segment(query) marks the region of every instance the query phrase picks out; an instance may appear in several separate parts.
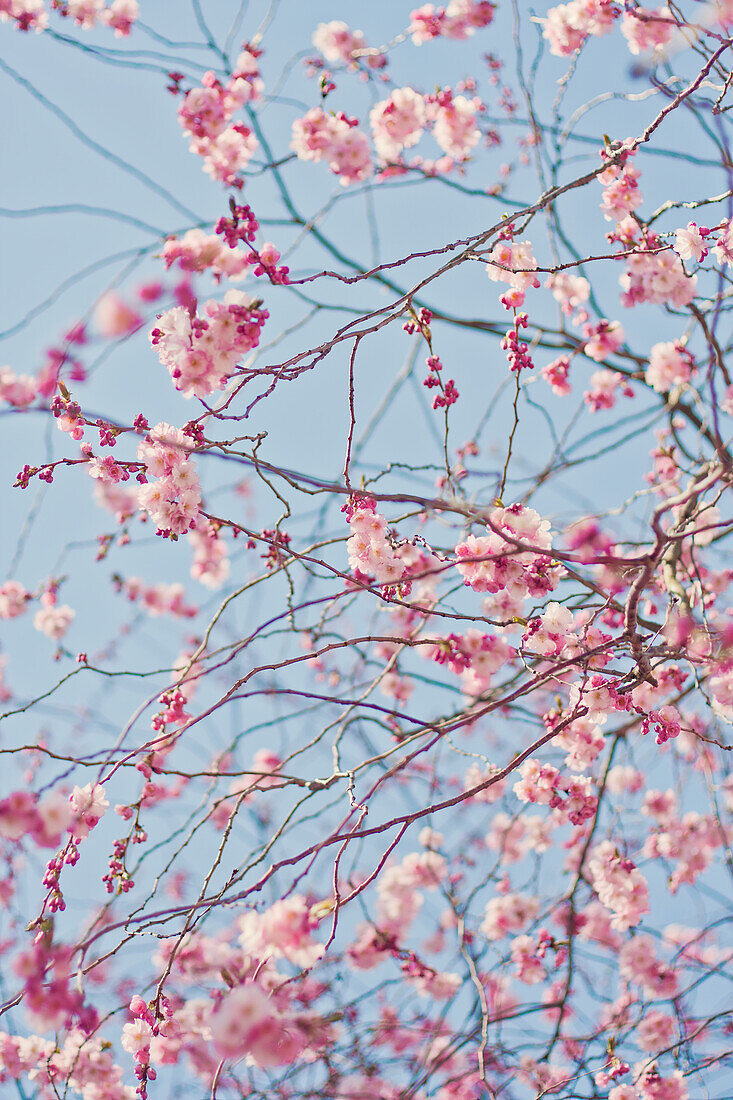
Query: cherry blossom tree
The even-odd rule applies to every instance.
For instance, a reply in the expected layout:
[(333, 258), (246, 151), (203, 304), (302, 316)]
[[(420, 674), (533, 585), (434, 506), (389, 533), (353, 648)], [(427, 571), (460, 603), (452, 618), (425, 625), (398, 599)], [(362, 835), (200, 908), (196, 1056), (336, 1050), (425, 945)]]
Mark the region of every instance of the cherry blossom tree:
[(18, 203), (0, 209), (7, 230), (6, 365), (2, 369), (4, 548), (0, 586), (3, 791), (0, 806), (2, 985), (0, 1081), (8, 1098), (386, 1100), (727, 1100), (733, 1091), (731, 960), (733, 637), (731, 531), (733, 180), (730, 0), (655, 7), (577, 0), (537, 12), (515, 0), (365, 6), (192, 0), (191, 6), (129, 0), (0, 0), (1, 76), (15, 105), (6, 171)]

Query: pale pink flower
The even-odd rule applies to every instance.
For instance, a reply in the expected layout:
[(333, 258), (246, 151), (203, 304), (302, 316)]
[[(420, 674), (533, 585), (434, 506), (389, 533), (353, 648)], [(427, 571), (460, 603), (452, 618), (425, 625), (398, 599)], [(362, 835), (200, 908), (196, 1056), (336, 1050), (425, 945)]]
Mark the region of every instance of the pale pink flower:
[(476, 115), (478, 111), (477, 102), (460, 95), (450, 97), (450, 102), (437, 108), (432, 127), (433, 136), (442, 150), (454, 161), (465, 161), (470, 155), (471, 151), (480, 141), (480, 132), (476, 123)]
[(43, 633), (52, 640), (60, 640), (65, 635), (75, 616), (74, 610), (68, 605), (49, 604), (40, 608), (34, 616), (33, 623), (36, 630)]
[(133, 25), (139, 15), (139, 6), (137, 0), (112, 0), (111, 4), (101, 14), (100, 18), (102, 22), (113, 28), (117, 37), (125, 37), (129, 35)]
[(384, 161), (393, 161), (398, 159), (403, 149), (415, 145), (422, 135), (426, 122), (427, 116), (423, 97), (408, 86), (392, 92), (389, 98), (379, 102), (371, 111), (369, 117), (376, 151)]
[(22, 584), (16, 581), (8, 580), (0, 588), (0, 619), (12, 619), (24, 613), (30, 596)]
[(699, 263), (707, 254), (707, 249), (702, 235), (695, 222), (689, 222), (686, 228), (676, 229), (674, 249), (682, 260), (695, 260)]
[(613, 913), (612, 925), (617, 929), (623, 931), (639, 923), (643, 915), (649, 912), (649, 893), (647, 883), (642, 875), (631, 861), (621, 856), (612, 841), (606, 840), (595, 846), (588, 864), (588, 868), (593, 887), (603, 905)]
[(142, 317), (133, 309), (115, 292), (108, 292), (98, 302), (94, 312), (94, 321), (101, 335), (108, 338), (112, 338), (126, 335), (137, 330), (142, 323)]
[(678, 341), (656, 343), (651, 349), (649, 366), (645, 372), (646, 379), (655, 391), (661, 393), (666, 393), (674, 387), (687, 383), (690, 379), (693, 365), (691, 356)]
[(629, 51), (635, 55), (654, 50), (659, 50), (669, 42), (677, 26), (668, 8), (652, 9), (640, 8), (634, 11), (630, 10), (625, 12), (621, 21), (621, 31), (629, 45)]
[(127, 1023), (123, 1026), (121, 1038), (121, 1045), (124, 1050), (133, 1055), (149, 1047), (153, 1034), (152, 1027), (145, 1020), (139, 1018)]
[(0, 372), (0, 399), (10, 405), (17, 408), (25, 408), (33, 402), (37, 395), (37, 385), (34, 379), (26, 375), (17, 375), (8, 367), (1, 367)]
[(70, 803), (75, 819), (71, 827), (75, 836), (82, 838), (87, 836), (90, 830), (96, 826), (109, 807), (109, 802), (105, 795), (104, 788), (101, 784), (90, 782), (83, 787), (75, 786), (70, 797)]
[(363, 32), (359, 31), (351, 32), (345, 22), (338, 20), (333, 20), (327, 23), (320, 23), (312, 35), (312, 42), (314, 46), (329, 62), (350, 61), (354, 53), (365, 48), (366, 42)]

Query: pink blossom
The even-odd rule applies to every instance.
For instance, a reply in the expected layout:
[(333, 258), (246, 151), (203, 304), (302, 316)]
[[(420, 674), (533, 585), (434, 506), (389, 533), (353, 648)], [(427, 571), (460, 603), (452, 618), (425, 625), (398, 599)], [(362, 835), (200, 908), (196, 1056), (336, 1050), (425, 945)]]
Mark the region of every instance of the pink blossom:
[(70, 802), (75, 818), (72, 826), (74, 835), (83, 839), (97, 824), (109, 807), (109, 802), (105, 795), (104, 789), (101, 784), (91, 782), (82, 787), (75, 786), (70, 797)]
[(121, 1044), (124, 1050), (133, 1055), (149, 1047), (153, 1034), (152, 1026), (144, 1020), (139, 1018), (127, 1023), (123, 1027), (122, 1031)]
[(37, 809), (35, 796), (28, 791), (15, 791), (0, 801), (0, 835), (12, 841), (18, 840), (25, 834), (37, 828), (40, 823)]
[(517, 289), (525, 291), (531, 287), (539, 287), (540, 281), (534, 273), (537, 269), (538, 265), (533, 253), (531, 242), (527, 241), (510, 243), (506, 241), (500, 241), (492, 248), (486, 268), (490, 280), (506, 282)]
[(486, 906), (485, 916), (480, 928), (483, 934), (490, 940), (502, 938), (511, 932), (519, 932), (536, 917), (539, 911), (539, 903), (536, 898), (517, 893), (512, 893), (492, 898)]
[(584, 401), (590, 408), (592, 412), (611, 409), (615, 406), (617, 393), (619, 389), (628, 396), (633, 396), (633, 393), (621, 372), (605, 369), (594, 372), (590, 379), (590, 389), (584, 393)]
[(658, 51), (669, 42), (676, 27), (676, 22), (672, 17), (668, 8), (652, 9), (640, 9), (625, 12), (621, 21), (621, 32), (627, 40), (629, 45), (629, 51), (634, 55), (653, 50)]
[(376, 151), (384, 161), (393, 161), (398, 159), (403, 149), (415, 145), (422, 135), (427, 119), (424, 98), (408, 86), (392, 92), (389, 98), (378, 103), (371, 111), (369, 117)]
[(94, 322), (101, 335), (108, 338), (113, 338), (126, 335), (137, 330), (142, 323), (142, 317), (123, 300), (120, 295), (114, 292), (108, 292), (98, 302), (94, 312)]
[(619, 322), (603, 320), (594, 327), (587, 330), (586, 337), (586, 343), (583, 350), (586, 355), (597, 362), (602, 362), (610, 355), (617, 351), (624, 341), (625, 333)]
[(323, 946), (313, 939), (311, 933), (317, 927), (318, 921), (304, 897), (296, 894), (276, 902), (262, 914), (251, 910), (240, 919), (240, 943), (245, 951), (259, 958), (284, 957), (299, 967), (311, 967), (323, 954)]
[(25, 375), (17, 375), (8, 367), (1, 367), (0, 372), (0, 399), (10, 405), (17, 408), (25, 408), (35, 400), (37, 393), (37, 385), (32, 377)]
[(366, 45), (365, 37), (361, 31), (351, 32), (345, 22), (338, 20), (333, 20), (327, 23), (320, 23), (312, 35), (313, 46), (322, 53), (326, 60), (333, 63), (341, 61), (349, 62), (355, 52), (364, 49)]
[(571, 314), (573, 310), (579, 308), (588, 300), (590, 293), (590, 285), (585, 278), (566, 272), (558, 272), (548, 276), (545, 286), (551, 289), (553, 296), (561, 305), (564, 313)]
[(0, 619), (11, 619), (17, 617), (25, 612), (30, 595), (18, 581), (8, 580), (0, 588)]
[(237, 1059), (249, 1055), (255, 1064), (265, 1068), (280, 1065), (287, 1065), (301, 1052), (303, 1041), (295, 1025), (288, 1022), (262, 988), (253, 982), (248, 982), (235, 988), (223, 999), (210, 1019), (211, 1034), (217, 1051), (226, 1058)]
[(627, 272), (618, 279), (623, 291), (621, 298), (623, 306), (629, 308), (647, 301), (656, 304), (669, 303), (677, 307), (686, 306), (694, 299), (697, 289), (697, 275), (687, 276), (678, 256), (671, 248), (660, 250), (659, 240), (649, 233), (646, 239), (633, 254), (626, 257)]
[(463, 96), (452, 96), (443, 104), (439, 102), (434, 111), (432, 130), (433, 136), (440, 147), (452, 160), (461, 162), (468, 159), (472, 150), (480, 141), (480, 132), (475, 120), (478, 109), (478, 103)]
[(646, 379), (657, 393), (666, 393), (674, 387), (689, 382), (694, 365), (692, 358), (679, 341), (656, 343), (650, 351), (650, 361), (645, 373)]
[(34, 615), (33, 624), (35, 629), (54, 640), (59, 640), (64, 637), (75, 616), (74, 610), (69, 606), (49, 602), (43, 605)]
[(495, 5), (484, 0), (451, 0), (446, 8), (437, 8), (431, 3), (427, 3), (410, 13), (410, 21), (409, 32), (415, 45), (419, 45), (438, 37), (464, 39), (470, 36), (475, 30), (489, 25), (493, 18)]
[(620, 855), (612, 841), (606, 840), (595, 846), (588, 864), (592, 883), (601, 903), (613, 913), (612, 926), (617, 929), (623, 931), (639, 923), (643, 915), (649, 912), (649, 891), (645, 880), (634, 864)]
[(635, 1036), (637, 1042), (642, 1049), (650, 1053), (662, 1051), (672, 1045), (677, 1029), (676, 1022), (673, 1017), (659, 1011), (653, 1010), (646, 1014), (637, 1026)]
[[(695, 260), (699, 262), (706, 257), (708, 249), (705, 245), (703, 233), (694, 222), (690, 222), (685, 229), (680, 228), (676, 230), (674, 249), (682, 260)], [(710, 232), (705, 229), (705, 237)]]
[(102, 12), (100, 17), (102, 22), (113, 28), (117, 37), (125, 37), (129, 35), (133, 25), (139, 14), (139, 6), (137, 0), (112, 0), (111, 4)]
[(541, 375), (544, 379), (551, 387), (554, 393), (560, 396), (564, 396), (571, 392), (571, 387), (568, 381), (570, 362), (567, 357), (561, 356), (541, 369)]
[(610, 31), (619, 12), (615, 5), (608, 0), (571, 0), (568, 3), (549, 9), (545, 19), (540, 20), (543, 26), (543, 34), (550, 44), (550, 52), (558, 56), (569, 56), (582, 46), (588, 36), (602, 36)]
[(347, 546), (350, 568), (366, 576), (374, 576), (378, 584), (393, 584), (401, 579), (405, 571), (405, 567), (387, 537), (387, 526), (385, 517), (374, 511), (367, 501), (359, 500), (356, 507), (352, 510), (349, 522), (352, 534), (347, 541)]

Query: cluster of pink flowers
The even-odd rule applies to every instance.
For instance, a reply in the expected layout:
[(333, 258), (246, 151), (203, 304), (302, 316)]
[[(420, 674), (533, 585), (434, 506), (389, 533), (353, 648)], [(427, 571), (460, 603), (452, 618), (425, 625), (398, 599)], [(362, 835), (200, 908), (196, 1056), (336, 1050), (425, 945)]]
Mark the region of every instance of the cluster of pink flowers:
[[(114, 0), (106, 7), (104, 0), (51, 0), (51, 8), (60, 15), (72, 19), (76, 25), (83, 29), (92, 29), (97, 23), (111, 27), (119, 38), (128, 36), (139, 14), (139, 6), (137, 0)], [(38, 32), (45, 30), (49, 22), (43, 0), (1, 0), (0, 5), (0, 22), (11, 20), (23, 31), (34, 30)]]
[(554, 810), (558, 811), (558, 815), (575, 825), (580, 825), (594, 816), (597, 808), (597, 798), (592, 780), (587, 775), (564, 779), (556, 768), (548, 764), (543, 764), (534, 758), (530, 758), (522, 764), (519, 770), (520, 779), (513, 786), (514, 791), (520, 801), (549, 805)]
[(621, 21), (621, 31), (628, 43), (629, 51), (635, 55), (660, 49), (669, 43), (677, 25), (668, 8), (650, 9), (639, 8), (625, 11)]
[(724, 219), (719, 228), (719, 235), (713, 250), (716, 257), (720, 263), (729, 266), (733, 266), (733, 221)]
[(0, 836), (12, 841), (17, 841), (27, 834), (39, 847), (56, 847), (69, 827), (72, 820), (73, 812), (68, 799), (56, 791), (40, 800), (28, 790), (17, 790), (0, 801)]
[(35, 400), (37, 393), (37, 386), (35, 380), (27, 375), (17, 375), (8, 367), (1, 367), (0, 372), (0, 400), (16, 408), (24, 408), (30, 405)]
[(715, 851), (726, 840), (713, 816), (690, 811), (681, 816), (677, 813), (674, 793), (669, 789), (665, 794), (658, 791), (647, 792), (643, 808), (656, 822), (656, 828), (648, 835), (643, 851), (645, 857), (676, 861), (677, 865), (669, 878), (669, 889), (674, 895), (683, 883), (694, 883), (698, 876), (710, 866)]
[[(605, 218), (616, 223), (620, 222), (633, 212), (642, 202), (642, 196), (637, 182), (641, 173), (632, 164), (633, 151), (624, 150), (615, 154), (615, 163), (611, 163), (597, 178), (604, 187), (601, 208)], [(605, 161), (610, 161), (613, 154), (603, 149), (600, 157)]]
[(395, 942), (404, 936), (421, 908), (423, 901), (421, 890), (428, 889), (435, 890), (444, 882), (447, 872), (446, 858), (431, 849), (420, 853), (410, 853), (398, 864), (387, 867), (379, 880), (377, 888), (377, 912), (379, 929), (392, 937)]
[(523, 646), (526, 650), (534, 654), (549, 655), (553, 656), (561, 654), (565, 648), (577, 642), (577, 638), (573, 631), (574, 619), (572, 611), (556, 602), (550, 602), (541, 616), (530, 620), (522, 638)]
[(697, 275), (687, 276), (678, 255), (672, 248), (664, 247), (659, 237), (647, 230), (642, 240), (637, 241), (638, 225), (630, 218), (626, 218), (617, 227), (617, 238), (625, 249), (634, 248), (633, 253), (625, 257), (627, 271), (618, 278), (622, 290), (621, 303), (628, 308), (647, 302), (654, 304), (669, 304), (679, 308), (688, 305), (694, 298), (697, 291)]
[(615, 21), (620, 14), (620, 7), (611, 0), (570, 0), (569, 3), (559, 5), (548, 10), (545, 18), (540, 21), (543, 27), (543, 35), (550, 45), (550, 52), (557, 56), (570, 56), (583, 45), (589, 36), (601, 37), (611, 31)]
[(27, 609), (27, 603), (32, 597), (22, 584), (12, 579), (3, 583), (0, 587), (0, 619), (11, 619), (22, 615)]
[[(551, 290), (554, 298), (560, 303), (563, 313), (568, 316), (572, 315), (574, 310), (581, 311), (590, 294), (590, 284), (584, 277), (573, 275), (568, 272), (558, 272), (549, 275), (545, 283), (546, 287)], [(576, 319), (576, 323), (581, 319), (580, 314)]]
[(168, 238), (164, 245), (162, 254), (166, 268), (170, 268), (176, 262), (183, 271), (201, 273), (209, 269), (217, 280), (224, 277), (230, 280), (236, 280), (243, 277), (249, 266), (246, 256), (236, 245), (229, 246), (215, 235), (206, 233), (201, 229), (191, 229), (180, 237), (174, 236)]
[(613, 682), (597, 674), (581, 684), (572, 684), (568, 693), (569, 706), (573, 709), (580, 706), (586, 708), (588, 719), (599, 724), (605, 723), (609, 714), (619, 710), (629, 709), (630, 705), (629, 697), (618, 693)]
[[(394, 90), (389, 97), (376, 104), (369, 116), (376, 154), (383, 165), (388, 165), (382, 176), (403, 172), (402, 155), (404, 150), (418, 143), (426, 127), (430, 128), (436, 142), (446, 155), (440, 162), (440, 171), (448, 171), (457, 163), (465, 161), (479, 142), (481, 134), (475, 118), (485, 108), (479, 99), (454, 94), (449, 87), (425, 97), (408, 86)], [(368, 138), (358, 127), (358, 121), (342, 113), (328, 113), (319, 107), (310, 110), (293, 124), (291, 147), (300, 159), (316, 162), (324, 161), (344, 185), (368, 178), (373, 169)], [(437, 166), (418, 158), (410, 163), (426, 172), (439, 170)]]
[(408, 30), (415, 45), (420, 45), (435, 38), (442, 37), (462, 40), (473, 34), (476, 30), (488, 26), (494, 18), (495, 4), (486, 0), (451, 0), (446, 7), (437, 7), (430, 2), (410, 12), (410, 25)]
[(99, 22), (112, 26), (118, 35), (125, 36), (129, 34), (132, 26), (139, 14), (139, 7), (136, 0), (114, 0), (107, 9), (103, 0), (51, 0), (51, 7), (64, 17), (71, 18), (75, 24), (83, 29), (91, 29)]
[(291, 1064), (301, 1053), (305, 1044), (305, 1037), (294, 1019), (281, 1011), (272, 995), (268, 995), (259, 983), (249, 981), (236, 987), (223, 998), (210, 1018), (211, 1035), (217, 1051), (226, 1058), (237, 1059), (247, 1055), (254, 1065), (265, 1068)]
[(146, 585), (141, 578), (131, 577), (127, 581), (121, 582), (120, 587), (131, 602), (139, 602), (152, 617), (168, 614), (183, 618), (193, 618), (197, 613), (199, 608), (185, 604), (185, 590), (183, 585), (179, 583)]
[[(682, 1071), (676, 1070), (669, 1076), (663, 1077), (656, 1066), (651, 1066), (643, 1069), (637, 1082), (638, 1094), (641, 1100), (688, 1100), (689, 1092), (685, 1084)], [(618, 1100), (618, 1098), (613, 1098), (609, 1093), (609, 1100)], [(626, 1100), (622, 1096), (621, 1100)]]
[(204, 74), (200, 87), (194, 88), (187, 92), (179, 108), (179, 120), (184, 132), (191, 138), (190, 150), (204, 159), (204, 170), (213, 178), (228, 186), (242, 186), (242, 174), (258, 147), (257, 139), (250, 129), (243, 124), (231, 122), (233, 116), (243, 105), (259, 98), (262, 90), (262, 82), (259, 75), (258, 51), (246, 47), (237, 59), (231, 79), (224, 86), (211, 71)]
[(109, 807), (109, 802), (105, 796), (104, 787), (100, 784), (91, 782), (82, 787), (75, 786), (70, 798), (70, 802), (73, 813), (73, 818), (71, 830), (77, 839), (84, 839), (99, 822)]
[[(511, 960), (516, 969), (516, 978), (524, 984), (533, 985), (546, 979), (547, 973), (543, 960), (552, 941), (545, 929), (540, 932), (539, 938), (527, 935), (518, 936), (512, 940), (511, 951)], [(556, 958), (556, 965), (563, 960), (568, 952), (558, 951)]]
[[(56, 426), (62, 431), (70, 435), (72, 439), (78, 441), (82, 439), (86, 422), (78, 402), (72, 400), (67, 396), (62, 397), (59, 393), (51, 399), (50, 408), (56, 422)], [(49, 467), (46, 478), (41, 477), (45, 480), (52, 481), (52, 473)]]
[(92, 1035), (76, 1027), (68, 1032), (59, 1047), (54, 1040), (47, 1040), (38, 1035), (22, 1037), (0, 1032), (0, 1063), (3, 1067), (1, 1080), (18, 1080), (25, 1075), (41, 1088), (52, 1092), (68, 1088), (86, 1100), (135, 1100), (135, 1090), (123, 1084), (123, 1071), (114, 1061), (114, 1056), (108, 1041), (98, 1034)]
[(387, 523), (385, 517), (376, 511), (376, 501), (367, 497), (356, 497), (347, 507), (347, 517), (352, 534), (347, 541), (347, 548), (350, 568), (359, 576), (366, 578), (374, 577), (379, 585), (393, 585), (403, 577), (405, 570), (404, 565), (387, 536)]
[(676, 229), (674, 249), (682, 260), (694, 260), (699, 262), (705, 258), (708, 252), (705, 242), (711, 231), (705, 227), (698, 227), (696, 223), (690, 221), (685, 228)]
[(462, 95), (454, 95), (450, 88), (445, 88), (433, 96), (427, 97), (429, 117), (432, 122), (432, 134), (437, 144), (453, 162), (461, 162), (467, 160), (480, 140), (480, 131), (476, 122), (476, 116), (483, 109), (483, 105), (477, 97), (470, 99)]
[(189, 458), (191, 444), (182, 431), (164, 423), (159, 423), (151, 431), (147, 439), (139, 444), (136, 457), (144, 464), (148, 481), (139, 488), (138, 499), (140, 508), (146, 511), (157, 527), (159, 533), (169, 537), (184, 534), (196, 526), (199, 518), (201, 499), (200, 485), (193, 463)]
[(695, 369), (694, 359), (679, 340), (656, 343), (651, 349), (649, 359), (649, 365), (645, 372), (646, 381), (659, 393), (666, 393), (675, 387), (688, 383)]
[(570, 364), (570, 359), (565, 356), (560, 356), (542, 368), (540, 372), (541, 376), (550, 386), (554, 393), (560, 396), (565, 396), (571, 392), (571, 387), (568, 380)]
[(92, 478), (101, 483), (115, 485), (122, 481), (128, 481), (130, 477), (130, 470), (126, 466), (119, 464), (110, 454), (103, 457), (93, 457), (91, 444), (83, 444), (81, 450), (89, 459), (87, 470)]
[(416, 144), (422, 135), (427, 121), (427, 114), (424, 97), (407, 86), (393, 91), (388, 98), (377, 103), (370, 113), (369, 119), (376, 151), (381, 160), (388, 163), (398, 161), (403, 150)]
[(567, 752), (565, 763), (572, 771), (586, 771), (604, 748), (605, 740), (597, 724), (584, 717), (576, 719), (562, 730), (556, 737), (553, 743)]
[(584, 330), (584, 334), (586, 342), (583, 349), (585, 355), (597, 362), (602, 362), (610, 355), (616, 352), (624, 342), (625, 334), (623, 327), (616, 321), (609, 321), (604, 319), (594, 325), (587, 325)]
[(344, 62), (348, 63), (353, 61), (355, 53), (366, 48), (366, 40), (362, 31), (351, 31), (345, 22), (338, 20), (333, 20), (327, 23), (320, 23), (312, 34), (312, 42), (314, 46), (323, 56), (326, 60), (332, 63)]
[(32, 946), (16, 955), (13, 964), (14, 973), (24, 981), (24, 1002), (31, 1026), (39, 1030), (58, 1030), (72, 1026), (74, 1021), (78, 1019), (84, 1031), (92, 1031), (97, 1023), (97, 1015), (94, 1010), (84, 1005), (84, 996), (75, 986), (75, 968), (72, 962), (73, 952), (60, 944), (48, 944), (40, 933), (35, 936)]
[[(123, 523), (134, 515), (138, 508), (138, 492), (136, 488), (125, 488), (113, 479), (96, 480), (93, 493), (96, 503), (114, 513), (118, 523)], [(109, 464), (102, 464), (97, 468), (109, 473)], [(92, 472), (91, 463), (88, 471)]]
[(323, 953), (323, 946), (312, 938), (312, 932), (318, 927), (319, 921), (313, 906), (302, 895), (294, 894), (276, 902), (261, 914), (251, 909), (239, 919), (240, 936), (239, 941), (245, 953), (260, 961), (270, 958), (283, 958), (295, 965), (304, 968), (313, 966)]
[(194, 396), (202, 398), (225, 386), (241, 358), (258, 345), (262, 328), (268, 316), (267, 311), (261, 308), (261, 302), (241, 291), (228, 290), (221, 303), (209, 299), (205, 305), (206, 318), (200, 318), (179, 305), (159, 316), (156, 325), (150, 333), (150, 340), (161, 361), (167, 368), (177, 389), (187, 398)]
[(516, 651), (499, 636), (486, 634), (475, 628), (469, 628), (461, 635), (453, 634), (435, 639), (434, 644), (429, 647), (421, 647), (420, 652), (423, 656), (445, 665), (453, 672), (462, 677), (464, 691), (469, 695), (479, 695), (489, 687), (494, 674), (516, 655)]
[(636, 934), (619, 949), (619, 973), (628, 983), (640, 986), (646, 996), (653, 999), (676, 997), (680, 985), (674, 967), (662, 962), (658, 957), (655, 940), (650, 936), (645, 934)]
[(590, 389), (584, 393), (584, 401), (593, 413), (603, 410), (609, 410), (615, 406), (617, 396), (619, 392), (628, 397), (633, 397), (635, 393), (622, 373), (608, 369), (604, 369), (593, 373), (589, 381)]
[(229, 576), (230, 568), (226, 545), (212, 524), (200, 516), (195, 526), (188, 532), (188, 541), (193, 551), (193, 562), (191, 568), (191, 576), (205, 586), (212, 589), (220, 587)]
[[(559, 579), (557, 571), (543, 552), (551, 548), (550, 523), (532, 509), (518, 504), (505, 508), (494, 509), (489, 518), (491, 534), (483, 536), (470, 535), (455, 547), (456, 567), (464, 578), (464, 583), (477, 592), (498, 592), (505, 589), (518, 598), (544, 595), (555, 587)], [(532, 545), (533, 551), (521, 550), (515, 546), (517, 542)]]
[(1, 0), (0, 5), (0, 22), (14, 21), (19, 29), (25, 31), (33, 30), (39, 33), (48, 27), (48, 16), (43, 0)]
[(612, 926), (620, 931), (624, 931), (638, 924), (643, 916), (649, 912), (649, 893), (646, 881), (633, 862), (620, 854), (612, 841), (606, 840), (595, 846), (588, 862), (588, 868), (593, 888), (602, 904), (613, 913)]
[(480, 927), (481, 932), (491, 941), (502, 938), (513, 932), (520, 932), (538, 915), (540, 906), (537, 897), (516, 893), (505, 893), (492, 898), (487, 904), (483, 921)]
[(36, 630), (44, 634), (51, 639), (58, 641), (65, 635), (75, 616), (74, 610), (68, 605), (59, 605), (57, 601), (57, 594), (52, 586), (40, 596), (40, 606), (34, 616), (33, 624)]
[(358, 127), (358, 121), (340, 112), (336, 115), (325, 112), (322, 108), (313, 108), (293, 122), (291, 148), (301, 160), (317, 162), (325, 161), (343, 185), (366, 179), (373, 172), (368, 137)]
[(511, 817), (507, 813), (499, 812), (493, 815), (490, 828), (485, 838), (487, 848), (500, 852), (502, 862), (508, 865), (515, 863), (531, 853), (542, 854), (551, 848), (553, 840), (552, 833), (558, 822), (551, 816), (523, 814)]
[(110, 290), (100, 298), (95, 307), (93, 316), (95, 326), (102, 336), (109, 339), (125, 336), (136, 331), (143, 324), (143, 319), (138, 310), (128, 304), (121, 295)]
[(135, 1063), (135, 1073), (140, 1083), (136, 1091), (141, 1100), (147, 1100), (147, 1081), (156, 1079), (156, 1070), (150, 1066), (151, 1048), (154, 1037), (165, 1032), (167, 1022), (172, 1015), (172, 1009), (166, 998), (161, 998), (162, 1023), (142, 997), (136, 994), (130, 999), (129, 1010), (133, 1019), (122, 1027), (121, 1046), (127, 1052), (133, 1055)]
[(486, 266), (487, 274), (492, 281), (506, 283), (517, 293), (509, 301), (510, 305), (520, 307), (523, 303), (526, 289), (540, 287), (540, 282), (536, 274), (538, 264), (533, 254), (531, 241), (512, 242), (510, 230), (504, 230), (504, 233), (493, 247)]

